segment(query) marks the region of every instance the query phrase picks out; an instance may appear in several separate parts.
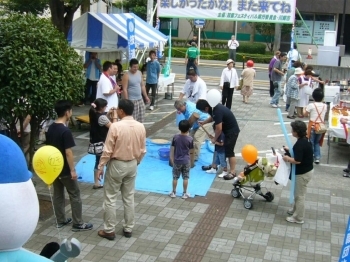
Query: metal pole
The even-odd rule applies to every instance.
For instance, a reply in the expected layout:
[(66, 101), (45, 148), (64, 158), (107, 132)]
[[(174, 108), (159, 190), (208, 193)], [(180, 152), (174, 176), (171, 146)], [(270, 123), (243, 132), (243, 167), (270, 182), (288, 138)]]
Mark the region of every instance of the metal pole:
[(339, 44), (342, 45), (343, 45), (344, 35), (345, 20), (346, 14), (346, 4), (347, 0), (344, 0), (343, 12), (342, 19), (341, 32)]
[(147, 23), (150, 23), (148, 24), (153, 25), (153, 15), (152, 17), (153, 11), (153, 0), (148, 0), (147, 3)]
[(235, 21), (235, 38), (237, 41), (237, 21)]
[[(201, 35), (201, 27), (199, 27), (198, 30), (198, 48), (200, 54), (200, 49)], [(198, 55), (198, 66), (200, 63), (200, 55)]]

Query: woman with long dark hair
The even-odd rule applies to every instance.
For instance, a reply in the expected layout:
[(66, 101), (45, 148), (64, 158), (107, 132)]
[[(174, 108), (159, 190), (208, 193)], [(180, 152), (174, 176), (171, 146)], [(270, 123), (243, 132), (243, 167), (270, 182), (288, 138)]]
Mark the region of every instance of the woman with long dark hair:
[[(112, 122), (118, 121), (115, 110), (117, 109), (112, 108), (109, 114), (110, 119), (106, 116), (105, 110), (107, 106), (107, 100), (99, 98), (92, 103), (89, 111), (90, 127), (90, 143), (95, 143), (104, 142), (107, 136), (108, 130)], [(94, 170), (94, 184), (93, 189), (99, 189), (103, 187), (99, 182), (98, 173), (98, 169), (97, 169), (100, 159), (101, 155), (96, 155), (96, 158)]]

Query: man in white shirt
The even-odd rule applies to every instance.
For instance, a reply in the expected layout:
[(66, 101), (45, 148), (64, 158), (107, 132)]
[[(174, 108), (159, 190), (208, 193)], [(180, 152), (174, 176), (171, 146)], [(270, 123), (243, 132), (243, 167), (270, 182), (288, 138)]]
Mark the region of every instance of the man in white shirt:
[(117, 109), (118, 105), (118, 97), (117, 93), (119, 89), (119, 87), (115, 81), (113, 80), (111, 76), (113, 75), (114, 71), (112, 63), (108, 61), (106, 61), (103, 65), (103, 72), (101, 75), (98, 83), (97, 92), (96, 98), (101, 98), (106, 99), (108, 103), (105, 112), (108, 112), (112, 107)]
[(289, 62), (290, 60), (292, 64), (296, 61), (301, 61), (301, 56), (297, 49), (297, 47), (296, 43), (294, 43), (293, 50), (289, 51), (287, 55), (287, 63), (286, 63), (288, 66)]
[(239, 46), (239, 42), (235, 39), (235, 35), (232, 35), (231, 38), (232, 39), (228, 41), (229, 55), (229, 59), (233, 59), (231, 60), (236, 61), (236, 50)]
[(195, 70), (194, 69), (190, 69), (187, 74), (188, 79), (186, 81), (182, 91), (180, 92), (179, 99), (180, 100), (185, 96), (186, 96), (188, 101), (195, 103), (200, 99), (206, 99), (207, 87), (205, 82), (197, 75)]

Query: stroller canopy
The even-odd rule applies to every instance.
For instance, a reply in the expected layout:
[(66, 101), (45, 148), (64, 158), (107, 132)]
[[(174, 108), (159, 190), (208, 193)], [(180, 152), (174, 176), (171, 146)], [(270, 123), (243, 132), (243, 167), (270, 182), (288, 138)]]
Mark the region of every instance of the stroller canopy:
[(76, 49), (94, 52), (107, 52), (124, 50), (128, 48), (127, 26), (126, 28), (127, 19), (134, 18), (135, 22), (135, 40), (136, 48), (154, 48), (159, 46), (159, 42), (165, 44), (168, 38), (162, 33), (134, 14), (132, 13), (111, 14), (101, 13), (93, 13), (89, 12), (74, 20), (67, 38), (70, 46)]

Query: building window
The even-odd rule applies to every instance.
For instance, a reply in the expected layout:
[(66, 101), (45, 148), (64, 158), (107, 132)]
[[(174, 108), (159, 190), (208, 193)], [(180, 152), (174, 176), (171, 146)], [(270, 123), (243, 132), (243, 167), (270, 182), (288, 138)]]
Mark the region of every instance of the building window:
[(301, 13), (303, 20), (304, 18), (305, 25), (300, 18), (296, 20), (298, 26), (295, 31), (296, 37), (296, 42), (304, 44), (313, 44), (311, 35), (313, 36), (314, 40), (317, 45), (323, 45), (324, 41), (324, 31), (334, 31), (336, 26), (335, 21), (335, 15), (311, 14)]

